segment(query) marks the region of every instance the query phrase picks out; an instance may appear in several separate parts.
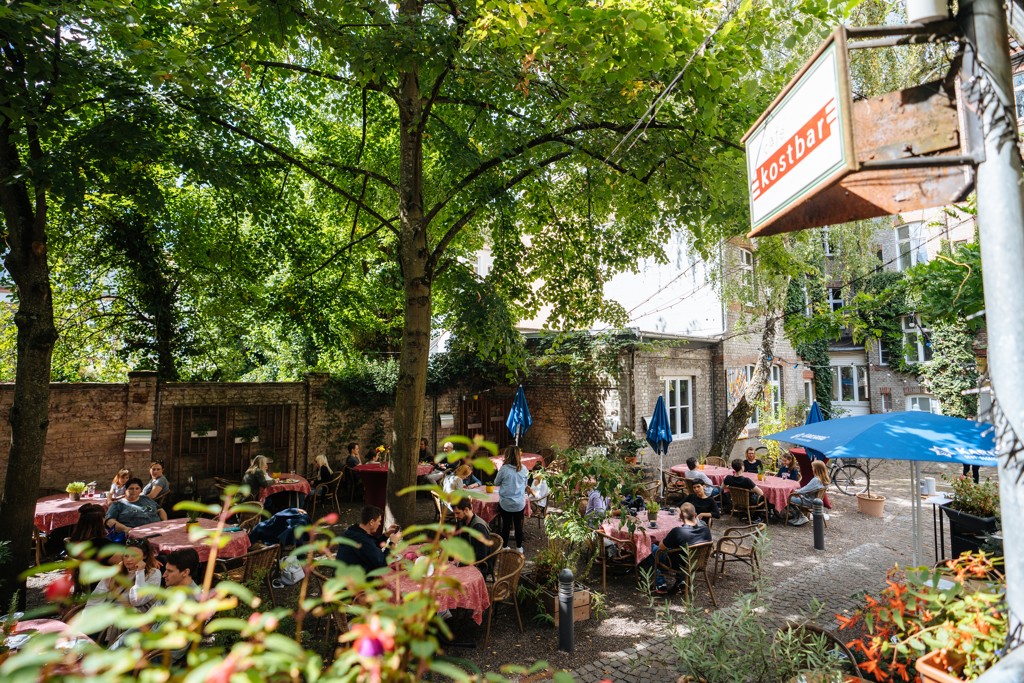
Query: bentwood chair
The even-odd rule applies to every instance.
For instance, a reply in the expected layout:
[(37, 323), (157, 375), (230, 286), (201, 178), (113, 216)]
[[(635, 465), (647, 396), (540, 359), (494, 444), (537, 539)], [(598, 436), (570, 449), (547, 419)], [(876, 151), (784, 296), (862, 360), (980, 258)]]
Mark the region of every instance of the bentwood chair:
[(768, 516), (768, 508), (766, 499), (760, 496), (756, 501), (751, 498), (752, 492), (746, 489), (732, 486), (727, 486), (732, 504), (732, 513), (734, 516), (738, 513), (746, 513), (748, 525), (753, 524), (752, 520), (755, 514), (763, 514), (766, 520)]
[(313, 493), (310, 514), (311, 518), (316, 519), (316, 508), (323, 505), (325, 510), (329, 510), (329, 505), (333, 503), (336, 513), (340, 515), (340, 503), (338, 497), (338, 492), (344, 477), (344, 471), (334, 474), (330, 479), (325, 482), (321, 483)]
[(664, 574), (674, 577), (682, 576), (682, 581), (684, 588), (684, 597), (690, 594), (692, 580), (699, 576), (703, 578), (709, 592), (713, 605), (717, 608), (717, 602), (713, 589), (711, 580), (707, 572), (707, 566), (715, 545), (709, 541), (702, 543), (689, 545), (682, 548), (670, 549), (663, 547), (659, 547), (654, 559), (656, 570)]
[(499, 553), (503, 548), (503, 540), (501, 535), (496, 533), (491, 533), (489, 539), (490, 546), (492, 549), (490, 553), (484, 557), (470, 564), (470, 566), (486, 567), (487, 565), (491, 565), (491, 569), (487, 571), (482, 571), (485, 581), (493, 581), (495, 577), (493, 563)]
[(518, 603), (518, 585), (521, 573), (525, 563), (524, 555), (513, 549), (501, 549), (496, 555), (494, 565), (494, 581), (489, 585), (490, 599), (490, 605), (485, 633), (484, 648), (488, 645), (493, 616), (499, 604), (511, 605), (514, 609), (520, 633), (524, 631)]
[[(631, 539), (621, 539), (613, 537), (600, 531), (596, 531), (599, 543), (598, 556), (598, 561), (601, 566), (602, 578), (602, 592), (607, 593), (607, 576), (610, 571), (619, 575), (624, 575), (636, 570), (637, 560), (637, 552), (636, 543)], [(614, 554), (609, 557), (609, 551), (611, 547), (615, 548)]]
[(680, 500), (685, 497), (688, 493), (684, 477), (666, 470), (662, 475), (664, 491), (663, 495), (663, 499), (667, 504), (671, 500)]
[(759, 524), (726, 529), (723, 535), (715, 544), (714, 553), (716, 563), (715, 576), (724, 574), (725, 563), (730, 562), (741, 562), (750, 566), (753, 578), (756, 579), (760, 570), (758, 553), (760, 548), (759, 543), (760, 538), (764, 533), (766, 526), (763, 522)]
[[(809, 518), (811, 517), (813, 508), (812, 507), (794, 502), (793, 498), (793, 494), (791, 494), (789, 500), (790, 504), (794, 506), (799, 512)], [(827, 489), (824, 488), (819, 490), (815, 493), (815, 499), (824, 501), (824, 499)], [(827, 528), (827, 521), (823, 519), (825, 528)]]
[(245, 504), (247, 508), (252, 508), (252, 511), (242, 512), (238, 514), (238, 526), (247, 533), (251, 532), (254, 527), (262, 520), (264, 508), (263, 504), (257, 501), (253, 501)]
[(729, 467), (724, 458), (714, 456), (710, 456), (705, 459), (705, 464), (710, 466)]
[(272, 606), (276, 609), (276, 601), (272, 581), (277, 570), (281, 547), (277, 544), (266, 546), (255, 544), (244, 557), (241, 565), (230, 568), (226, 562), (218, 559), (216, 566), (218, 571), (214, 575), (217, 581), (228, 580), (245, 585), (254, 579), (262, 576), (262, 580), (270, 596)]

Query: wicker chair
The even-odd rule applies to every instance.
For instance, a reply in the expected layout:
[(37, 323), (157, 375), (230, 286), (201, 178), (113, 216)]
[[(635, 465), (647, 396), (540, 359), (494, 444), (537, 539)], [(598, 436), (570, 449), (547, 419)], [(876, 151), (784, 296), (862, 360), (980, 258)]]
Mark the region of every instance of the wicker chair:
[(725, 563), (730, 562), (742, 562), (751, 567), (752, 575), (755, 580), (760, 572), (757, 541), (764, 532), (766, 525), (762, 523), (743, 527), (735, 527), (727, 529), (719, 540), (715, 543), (714, 554), (716, 562), (716, 576), (724, 573)]
[(656, 501), (660, 501), (664, 500), (661, 494), (663, 487), (663, 483), (658, 481), (646, 481), (642, 487), (642, 494), (645, 500)]
[(663, 491), (663, 499), (667, 502), (671, 499), (680, 499), (688, 495), (688, 491), (685, 478), (679, 475), (666, 470), (662, 473)]
[(238, 526), (246, 532), (251, 532), (254, 527), (262, 520), (264, 508), (263, 504), (256, 501), (246, 503), (246, 507), (255, 508), (259, 510), (254, 509), (250, 512), (242, 512), (238, 514)]
[[(810, 506), (799, 504), (794, 501), (794, 494), (790, 494), (789, 503), (801, 513), (810, 518), (812, 514), (813, 508)], [(823, 488), (815, 492), (815, 499), (824, 501), (824, 499), (827, 489)], [(827, 521), (823, 520), (825, 528), (827, 528)]]
[[(496, 533), (491, 533), (489, 540), (492, 550), (489, 554), (482, 558), (474, 562), (469, 566), (481, 566), (493, 561), (503, 548), (503, 539), (501, 535)], [(486, 581), (493, 581), (494, 577), (494, 569), (493, 565), (490, 572), (483, 572)]]
[(745, 512), (748, 525), (752, 524), (753, 517), (752, 513), (763, 513), (765, 519), (767, 519), (768, 511), (767, 501), (763, 496), (756, 502), (752, 502), (751, 497), (752, 491), (738, 487), (728, 486), (728, 490), (732, 504), (732, 515)]
[(712, 527), (715, 520), (711, 513), (701, 513), (697, 515), (698, 519), (703, 521), (710, 531)]
[[(607, 576), (609, 569), (623, 575), (635, 570), (637, 563), (637, 554), (636, 543), (631, 539), (621, 539), (613, 537), (600, 531), (595, 531), (599, 539), (598, 561), (601, 566), (602, 578), (602, 592), (607, 592)], [(608, 557), (605, 540), (617, 547), (617, 554), (613, 557)]]
[(280, 555), (280, 545), (262, 546), (258, 544), (251, 547), (249, 551), (244, 557), (241, 565), (231, 568), (223, 560), (218, 560), (216, 566), (218, 571), (214, 574), (217, 581), (230, 580), (244, 585), (262, 574), (264, 582), (271, 599), (272, 606), (276, 609), (276, 600), (272, 583), (273, 578), (278, 568), (278, 563)]
[(444, 523), (447, 512), (447, 507), (441, 500), (437, 492), (431, 491), (431, 496), (435, 513), (434, 517), (434, 521), (440, 524)]
[(338, 491), (344, 478), (344, 471), (335, 473), (329, 480), (320, 484), (317, 488), (322, 490), (319, 494), (314, 491), (310, 513), (311, 518), (316, 519), (316, 508), (322, 504), (328, 504), (333, 501), (335, 508), (335, 512), (340, 515), (340, 503), (338, 497)]
[[(663, 547), (659, 547), (654, 560), (657, 571), (672, 576), (678, 576), (682, 574), (684, 589), (684, 597), (689, 594), (691, 587), (691, 579), (702, 576), (707, 587), (714, 606), (717, 607), (717, 602), (707, 570), (707, 565), (714, 549), (714, 544), (709, 541), (704, 543), (694, 544), (682, 548), (670, 549)], [(685, 552), (686, 560), (674, 561), (675, 557), (680, 556)]]
[(705, 464), (710, 466), (727, 467), (729, 466), (724, 458), (714, 456), (710, 456), (705, 459)]
[(518, 585), (521, 573), (525, 563), (525, 557), (517, 551), (510, 549), (502, 549), (496, 554), (494, 569), (494, 581), (489, 585), (490, 604), (485, 634), (484, 647), (488, 646), (492, 620), (498, 604), (510, 604), (514, 608), (520, 633), (524, 631), (518, 603)]

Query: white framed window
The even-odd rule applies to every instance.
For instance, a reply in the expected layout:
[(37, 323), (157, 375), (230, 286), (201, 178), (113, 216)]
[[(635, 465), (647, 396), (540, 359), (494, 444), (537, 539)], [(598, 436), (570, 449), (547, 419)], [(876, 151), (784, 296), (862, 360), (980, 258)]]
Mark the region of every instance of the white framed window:
[(881, 413), (887, 413), (892, 411), (892, 399), (891, 394), (885, 393), (880, 394), (881, 402)]
[(935, 414), (941, 414), (941, 409), (940, 402), (933, 397), (924, 395), (911, 395), (906, 397), (906, 410), (911, 411), (916, 411), (929, 412)]
[(692, 437), (693, 413), (693, 403), (692, 399), (693, 377), (684, 378), (669, 378), (665, 380), (665, 388), (666, 406), (669, 417), (670, 427), (674, 438), (685, 438)]
[(878, 364), (884, 366), (889, 365), (890, 353), (883, 340), (877, 340), (878, 360)]
[(922, 248), (922, 223), (916, 222), (899, 225), (895, 229), (897, 252), (897, 267), (899, 271), (904, 271), (919, 263), (927, 262), (927, 257)]
[(836, 256), (838, 251), (835, 245), (832, 237), (830, 233), (830, 229), (828, 226), (821, 228), (821, 232), (823, 252), (827, 257), (832, 258)]
[(831, 367), (833, 378), (833, 401), (840, 402), (865, 402), (869, 401), (867, 367), (860, 365), (840, 365)]
[(740, 278), (743, 285), (750, 288), (754, 288), (754, 275), (755, 265), (754, 254), (750, 250), (739, 248), (739, 260)]
[(808, 409), (815, 400), (814, 382), (811, 380), (803, 380), (803, 395), (805, 404), (808, 406)]
[(829, 287), (827, 290), (827, 300), (831, 311), (835, 312), (842, 308), (844, 304), (842, 296), (842, 289), (839, 287)]
[(1024, 120), (1024, 72), (1018, 72), (1013, 75), (1014, 92), (1016, 108), (1016, 112), (1018, 120)]
[(932, 359), (932, 350), (927, 337), (928, 330), (918, 326), (913, 316), (902, 316), (901, 323), (906, 363), (911, 364), (926, 362)]
[[(768, 380), (766, 384), (764, 393), (769, 402), (769, 406), (773, 412), (778, 412), (781, 407), (782, 386), (781, 379), (781, 368), (777, 365), (771, 365)], [(761, 407), (755, 407), (750, 416), (748, 424), (755, 427), (759, 422), (761, 411)], [(744, 369), (747, 385), (752, 381), (755, 369), (755, 365), (746, 365)]]

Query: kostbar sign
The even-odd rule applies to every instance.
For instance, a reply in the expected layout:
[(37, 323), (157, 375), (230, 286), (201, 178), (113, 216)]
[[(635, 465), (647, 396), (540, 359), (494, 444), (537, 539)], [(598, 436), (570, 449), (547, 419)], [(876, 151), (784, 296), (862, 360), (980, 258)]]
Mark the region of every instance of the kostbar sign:
[(845, 82), (841, 77), (840, 53), (835, 42), (828, 42), (787, 87), (744, 137), (746, 152), (752, 231), (775, 219), (799, 202), (843, 173), (856, 167), (849, 133), (849, 95), (844, 88)]

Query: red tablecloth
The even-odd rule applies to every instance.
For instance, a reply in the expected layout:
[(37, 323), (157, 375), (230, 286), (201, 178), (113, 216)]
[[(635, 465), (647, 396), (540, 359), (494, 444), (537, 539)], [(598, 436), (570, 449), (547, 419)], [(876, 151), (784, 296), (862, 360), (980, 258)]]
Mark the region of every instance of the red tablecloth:
[[(659, 511), (655, 528), (650, 528), (648, 519), (645, 514), (636, 520), (636, 528), (632, 535), (632, 539), (635, 543), (637, 548), (636, 557), (637, 564), (652, 554), (651, 544), (656, 542), (660, 544), (671, 530), (681, 524), (678, 511), (670, 513), (664, 509)], [(626, 540), (630, 539), (629, 529), (620, 517), (606, 519), (601, 526), (601, 532), (614, 538)]]
[[(543, 460), (542, 456), (535, 454), (522, 452), (521, 464), (525, 466), (531, 472), (537, 465), (542, 464)], [(495, 472), (502, 467), (504, 463), (504, 456), (495, 456), (489, 458), (495, 466)]]
[[(176, 550), (187, 548), (195, 548), (201, 561), (205, 562), (210, 556), (209, 538), (199, 538), (192, 542), (185, 527), (187, 519), (173, 519), (139, 526), (128, 531), (128, 538), (147, 538), (158, 554), (168, 554)], [(228, 544), (218, 550), (218, 558), (230, 558), (244, 556), (251, 545), (247, 534), (243, 532), (227, 532)], [(214, 529), (217, 525), (217, 521), (202, 518), (197, 521), (203, 529)]]
[(43, 633), (55, 633), (62, 634), (66, 637), (59, 638), (56, 644), (58, 648), (69, 645), (78, 640), (95, 642), (86, 635), (71, 629), (66, 623), (53, 619), (20, 620), (13, 629), (13, 634)]
[[(721, 486), (723, 479), (734, 471), (730, 468), (715, 466), (705, 466), (703, 473), (717, 486)], [(684, 476), (689, 469), (685, 464), (681, 464), (670, 467), (670, 471), (678, 475)]]
[[(454, 579), (456, 583), (449, 585), (444, 583), (436, 589), (436, 603), (438, 612), (458, 608), (470, 610), (475, 623), (481, 624), (483, 614), (489, 605), (489, 593), (482, 574), (475, 566), (458, 567), (452, 564), (445, 564), (439, 580), (436, 573), (431, 579), (445, 582), (449, 579)], [(422, 590), (424, 582), (412, 580), (402, 572), (395, 572), (382, 579), (395, 593), (395, 601), (400, 602), (403, 596), (413, 592)]]
[[(359, 475), (362, 481), (364, 493), (364, 502), (369, 505), (373, 505), (383, 510), (386, 505), (386, 485), (388, 473), (387, 466), (381, 463), (364, 463), (353, 468)], [(417, 464), (417, 477), (422, 477), (433, 471), (433, 465), (427, 464)]]
[(308, 495), (311, 491), (311, 486), (308, 480), (303, 476), (296, 474), (284, 474), (280, 479), (289, 480), (298, 480), (292, 483), (284, 483), (283, 481), (260, 489), (259, 498), (261, 503), (268, 497), (275, 494), (283, 492), (297, 492)]
[[(494, 487), (494, 493), (486, 493), (485, 488), (479, 488), (469, 489), (483, 494), (484, 498), (482, 499), (475, 497), (471, 497), (472, 508), (473, 512), (489, 523), (500, 514), (499, 503), (499, 499), (500, 487)], [(531, 514), (531, 503), (527, 495), (526, 506), (524, 510), (524, 515), (528, 518)]]
[(764, 480), (758, 481), (756, 474), (750, 473), (743, 473), (743, 475), (754, 482), (764, 493), (766, 500), (781, 514), (785, 509), (788, 502), (788, 495), (800, 487), (798, 482), (788, 479), (780, 478), (773, 475), (766, 476)]
[(76, 524), (79, 517), (79, 508), (86, 503), (93, 503), (101, 505), (104, 509), (108, 508), (111, 502), (109, 498), (91, 497), (82, 496), (81, 500), (75, 501), (68, 498), (67, 494), (60, 494), (39, 499), (36, 504), (34, 522), (36, 528), (44, 532), (49, 533), (59, 528)]

